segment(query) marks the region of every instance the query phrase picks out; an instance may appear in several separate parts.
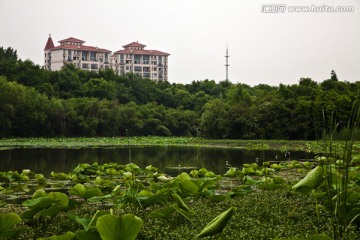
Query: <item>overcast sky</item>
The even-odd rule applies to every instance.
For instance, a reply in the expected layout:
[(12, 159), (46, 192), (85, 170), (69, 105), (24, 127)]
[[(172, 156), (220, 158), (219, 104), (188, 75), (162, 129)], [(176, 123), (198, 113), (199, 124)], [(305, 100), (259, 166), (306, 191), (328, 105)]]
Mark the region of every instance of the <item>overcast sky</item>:
[[(114, 51), (121, 50), (122, 46), (134, 41), (147, 45), (146, 49), (163, 51), (171, 54), (169, 58), (169, 82), (174, 83), (189, 83), (194, 80), (211, 80), (220, 81), (225, 79), (225, 55), (227, 45), (229, 50), (229, 80), (235, 83), (241, 82), (253, 86), (261, 83), (276, 86), (280, 84), (296, 84), (301, 77), (309, 77), (318, 82), (330, 78), (330, 70), (335, 70), (339, 79), (351, 82), (360, 81), (360, 0), (354, 0), (228, 0), (95, 0), (0, 0), (0, 46), (15, 48), (21, 60), (29, 59), (38, 64), (43, 65), (43, 50), (50, 32), (56, 46), (61, 39), (73, 37), (86, 41), (85, 45), (96, 46)], [(289, 6), (321, 6), (323, 5), (331, 7), (350, 6), (355, 7), (352, 13), (329, 12), (290, 12)], [(286, 4), (285, 11), (278, 13), (270, 13), (270, 6), (264, 4)]]

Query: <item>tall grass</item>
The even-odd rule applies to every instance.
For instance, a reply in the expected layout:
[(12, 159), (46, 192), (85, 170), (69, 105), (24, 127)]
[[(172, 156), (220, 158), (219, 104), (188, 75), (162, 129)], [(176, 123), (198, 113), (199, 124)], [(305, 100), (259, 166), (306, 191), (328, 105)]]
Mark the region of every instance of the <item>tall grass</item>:
[[(352, 166), (353, 148), (355, 139), (358, 138), (359, 130), (360, 111), (359, 98), (357, 97), (353, 104), (351, 115), (345, 126), (340, 126), (341, 122), (336, 122), (333, 112), (330, 116), (328, 124), (329, 128), (324, 130), (323, 136), (324, 148), (326, 154), (326, 158), (323, 158), (323, 162), (320, 162), (324, 168), (325, 172), (325, 186), (327, 203), (331, 216), (331, 224), (333, 231), (333, 237), (335, 240), (342, 239), (348, 239), (347, 234), (346, 234), (353, 221), (360, 215), (360, 213), (354, 216), (351, 214), (352, 206), (349, 202), (350, 195), (353, 191), (349, 176), (350, 171), (352, 171)], [(339, 128), (342, 127), (341, 134), (344, 139), (343, 144), (334, 144), (334, 137), (338, 136)], [(323, 119), (326, 120), (325, 113), (323, 110)]]

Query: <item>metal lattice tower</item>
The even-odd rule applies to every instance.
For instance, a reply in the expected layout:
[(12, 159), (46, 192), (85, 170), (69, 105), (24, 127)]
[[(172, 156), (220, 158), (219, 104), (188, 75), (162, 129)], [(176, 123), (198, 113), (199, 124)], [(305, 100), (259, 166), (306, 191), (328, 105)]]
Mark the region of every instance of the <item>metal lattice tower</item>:
[(226, 81), (228, 81), (228, 68), (230, 65), (228, 63), (228, 59), (230, 56), (228, 54), (228, 45), (226, 51), (226, 57), (225, 55), (226, 61), (226, 65), (225, 63), (226, 69)]

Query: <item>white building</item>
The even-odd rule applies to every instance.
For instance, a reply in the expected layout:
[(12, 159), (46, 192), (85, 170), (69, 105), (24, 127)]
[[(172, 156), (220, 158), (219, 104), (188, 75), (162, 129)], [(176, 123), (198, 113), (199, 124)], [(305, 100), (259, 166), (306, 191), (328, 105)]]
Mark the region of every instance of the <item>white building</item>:
[(98, 72), (101, 69), (106, 69), (111, 68), (118, 74), (125, 74), (131, 72), (141, 75), (143, 77), (158, 81), (168, 81), (168, 56), (171, 54), (155, 50), (145, 50), (145, 45), (135, 42), (123, 46), (124, 49), (116, 52), (112, 55), (110, 50), (84, 45), (85, 41), (77, 39), (72, 37), (59, 41), (60, 45), (55, 47), (50, 34), (44, 50), (45, 68), (53, 71), (60, 70), (66, 63), (75, 65), (79, 68)]
[(123, 46), (123, 50), (116, 51), (113, 55), (112, 62), (114, 71), (118, 74), (125, 74), (131, 72), (138, 74), (145, 78), (160, 81), (168, 81), (168, 57), (170, 54), (163, 52), (155, 50), (146, 50), (144, 49), (146, 46), (137, 42), (134, 42)]
[(84, 45), (85, 41), (77, 39), (72, 37), (59, 41), (60, 45), (55, 47), (52, 40), (51, 35), (49, 37), (44, 50), (45, 54), (45, 63), (44, 68), (55, 71), (60, 69), (67, 63), (72, 64), (82, 69), (86, 70), (90, 70), (98, 72), (100, 68), (101, 69), (105, 69), (110, 68), (110, 63), (109, 61), (112, 51), (96, 47)]

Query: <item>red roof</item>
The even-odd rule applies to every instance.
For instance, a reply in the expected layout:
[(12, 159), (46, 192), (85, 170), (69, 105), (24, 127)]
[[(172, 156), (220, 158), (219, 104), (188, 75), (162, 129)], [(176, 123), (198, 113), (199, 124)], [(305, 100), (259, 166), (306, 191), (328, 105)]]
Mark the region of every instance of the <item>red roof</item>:
[(155, 50), (134, 50), (127, 49), (123, 50), (120, 50), (115, 52), (114, 54), (126, 54), (143, 55), (158, 55), (169, 56), (170, 54), (163, 52)]
[(59, 42), (59, 43), (72, 42), (81, 43), (85, 43), (85, 41), (71, 37), (60, 41)]
[(52, 50), (62, 49), (71, 50), (75, 50), (88, 51), (105, 52), (112, 52), (109, 50), (100, 48), (91, 46), (83, 46), (85, 45), (80, 46), (65, 44), (53, 48)]
[(48, 39), (45, 47), (44, 50), (48, 50), (54, 48), (54, 44), (50, 35), (49, 34), (49, 38)]
[(133, 42), (129, 44), (123, 46), (124, 48), (133, 47), (142, 47), (142, 48), (147, 46), (142, 44), (141, 44), (137, 42)]

